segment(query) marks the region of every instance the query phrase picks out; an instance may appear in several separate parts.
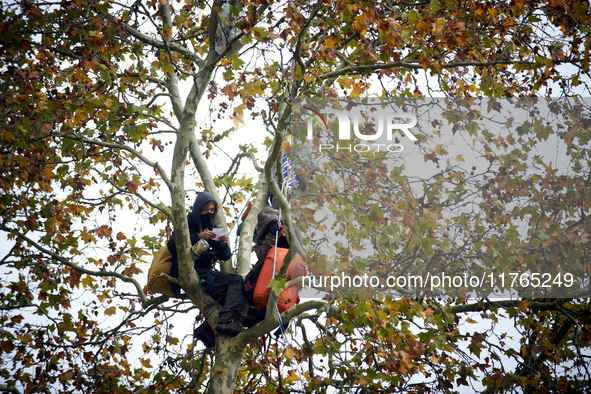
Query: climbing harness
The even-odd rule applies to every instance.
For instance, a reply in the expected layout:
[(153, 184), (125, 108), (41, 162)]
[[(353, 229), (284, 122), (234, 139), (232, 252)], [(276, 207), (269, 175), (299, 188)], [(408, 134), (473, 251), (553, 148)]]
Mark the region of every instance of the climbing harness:
[[(200, 282), (201, 286), (198, 286), (198, 295), (202, 300), (201, 289), (205, 286), (205, 292), (215, 299), (217, 295), (214, 290), (214, 283), (215, 277), (213, 274), (209, 274), (206, 278), (200, 278)], [(220, 294), (219, 298), (211, 303), (209, 303), (202, 301), (204, 305), (212, 306), (220, 302), (222, 298)]]

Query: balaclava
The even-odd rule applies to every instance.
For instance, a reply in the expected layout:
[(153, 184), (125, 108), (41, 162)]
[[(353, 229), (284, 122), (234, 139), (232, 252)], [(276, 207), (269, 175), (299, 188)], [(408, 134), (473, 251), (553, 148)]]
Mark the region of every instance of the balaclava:
[[(208, 202), (213, 201), (215, 204), (215, 199), (210, 193), (206, 192), (200, 192), (197, 196), (192, 209), (188, 216), (189, 225), (191, 229), (191, 232), (200, 232), (206, 229), (212, 230), (215, 226), (214, 219), (215, 213), (208, 213), (204, 215), (201, 215), (201, 210)], [(216, 211), (217, 214), (217, 208)]]
[(208, 213), (200, 215), (201, 222), (203, 229), (212, 230), (214, 227), (214, 223), (215, 213), (209, 212)]

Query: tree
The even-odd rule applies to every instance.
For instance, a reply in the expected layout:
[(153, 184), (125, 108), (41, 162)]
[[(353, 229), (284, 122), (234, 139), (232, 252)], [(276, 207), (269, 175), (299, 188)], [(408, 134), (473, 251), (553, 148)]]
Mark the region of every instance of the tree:
[[(277, 328), (277, 315), (270, 312), (264, 322), (235, 338), (219, 337), (215, 353), (194, 352), (190, 340), (176, 337), (173, 316), (201, 312), (211, 325), (217, 320), (216, 308), (204, 308), (197, 276), (192, 268), (185, 204), (194, 189), (211, 191), (226, 209), (217, 219), (220, 225), (235, 223), (257, 180), (237, 177), (245, 157), (264, 164), (264, 177), (238, 241), (235, 263), (224, 262), (221, 269), (247, 273), (257, 210), (265, 203), (268, 188), (281, 205), (288, 233), (294, 233), (291, 206), (272, 176), (280, 164), (288, 124), (299, 115), (296, 97), (363, 97), (374, 92), (383, 97), (503, 97), (586, 94), (589, 86), (589, 4), (583, 1), (541, 1), (321, 2), (128, 2), (78, 0), (58, 2), (23, 1), (1, 5), (2, 103), (0, 227), (9, 246), (2, 259), (2, 390), (33, 392), (123, 392), (196, 391), (231, 392), (236, 385), (247, 391), (263, 390), (350, 391), (447, 391), (477, 382), (483, 374), (483, 391), (525, 390), (582, 391), (588, 385), (589, 305), (587, 298), (520, 298), (515, 300), (406, 298), (312, 300), (303, 302), (281, 315), (284, 320), (293, 318), (303, 339), (295, 345), (261, 347), (261, 336)], [(493, 261), (553, 262), (579, 260), (585, 280), (589, 253), (589, 135), (585, 104), (564, 116), (571, 122), (558, 131), (534, 125), (510, 136), (474, 129), (470, 137), (484, 144), (482, 156), (491, 163), (485, 174), (474, 175), (457, 157), (453, 163), (434, 137), (418, 140), (424, 160), (443, 167), (418, 196), (405, 175), (393, 173), (398, 185), (392, 191), (402, 202), (389, 214), (400, 220), (397, 256), (410, 262), (442, 262), (453, 253), (477, 252)], [(148, 293), (144, 288), (150, 255), (163, 244), (172, 227), (176, 231), (180, 266), (179, 282), (188, 298), (180, 301)], [(531, 150), (549, 135), (560, 137), (569, 155), (567, 171), (561, 174)], [(231, 136), (240, 136), (239, 126), (256, 121), (266, 126), (268, 154), (252, 143), (234, 147)], [(222, 177), (212, 173), (215, 155), (232, 150), (232, 166)], [(453, 209), (474, 192), (481, 200), (469, 216)], [(501, 318), (514, 324), (515, 341), (496, 331)], [(238, 129), (219, 130), (217, 119), (230, 118)], [(521, 238), (515, 225), (503, 225), (501, 218), (513, 219), (526, 227)], [(463, 331), (478, 316), (490, 326)], [(209, 104), (209, 123), (198, 123), (200, 111)], [(385, 207), (360, 201), (378, 217)], [(454, 243), (441, 225), (443, 221), (456, 232)], [(133, 361), (138, 337), (142, 343), (138, 362)], [(522, 166), (528, 159), (539, 167), (536, 172)], [(134, 231), (126, 227), (130, 217), (138, 218)], [(528, 201), (517, 210), (510, 201)], [(361, 235), (348, 232), (353, 242)]]

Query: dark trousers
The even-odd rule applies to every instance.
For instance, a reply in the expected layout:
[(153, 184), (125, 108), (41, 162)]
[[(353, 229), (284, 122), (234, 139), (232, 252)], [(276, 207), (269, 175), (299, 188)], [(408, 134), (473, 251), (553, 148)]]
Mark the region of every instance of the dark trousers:
[(258, 261), (255, 265), (251, 271), (247, 274), (244, 280), (245, 284), (244, 290), (244, 294), (247, 300), (250, 307), (255, 307), (254, 300), (254, 293), (258, 278), (262, 269), (263, 265), (263, 261)]
[(219, 301), (223, 308), (221, 313), (233, 311), (238, 314), (241, 312), (244, 300), (244, 296), (242, 291), (243, 285), (243, 277), (237, 274), (227, 273), (215, 270), (199, 268), (196, 271), (202, 281), (205, 280), (207, 283), (207, 292), (215, 301)]

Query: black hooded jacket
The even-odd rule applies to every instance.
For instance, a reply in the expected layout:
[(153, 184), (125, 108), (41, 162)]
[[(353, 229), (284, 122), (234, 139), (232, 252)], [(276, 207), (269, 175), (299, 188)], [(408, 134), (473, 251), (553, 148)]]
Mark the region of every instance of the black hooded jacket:
[[(200, 240), (198, 234), (206, 230), (211, 230), (216, 227), (212, 217), (207, 223), (202, 223), (201, 215), (201, 211), (204, 205), (211, 201), (215, 201), (214, 197), (208, 192), (202, 192), (197, 195), (191, 212), (187, 216), (190, 237), (192, 246)], [(228, 244), (222, 247), (219, 241), (209, 240), (205, 240), (209, 243), (210, 248), (195, 259), (194, 264), (195, 269), (211, 269), (216, 260), (225, 261), (230, 259), (232, 254), (231, 250)], [(178, 258), (176, 248), (175, 235), (174, 231), (171, 237), (167, 244), (168, 249), (172, 255), (172, 263), (171, 276), (178, 277)], [(171, 283), (171, 287), (174, 294), (178, 296), (180, 293), (180, 288), (176, 283)], [(218, 213), (216, 208), (214, 216)]]

